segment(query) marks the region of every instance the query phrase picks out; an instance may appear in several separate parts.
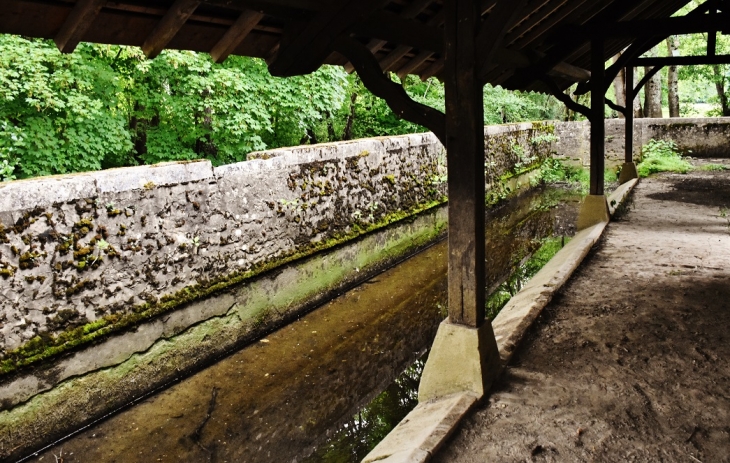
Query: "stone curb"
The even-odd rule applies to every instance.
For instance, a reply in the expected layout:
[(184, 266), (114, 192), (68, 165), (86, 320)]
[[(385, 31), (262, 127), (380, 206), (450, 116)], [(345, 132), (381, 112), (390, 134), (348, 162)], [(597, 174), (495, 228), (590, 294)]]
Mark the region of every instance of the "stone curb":
[[(602, 235), (608, 223), (603, 222), (581, 231), (552, 258), (502, 310), (492, 323), (502, 363), (506, 365), (529, 328), (542, 310), (550, 301), (554, 295), (567, 281)], [(464, 392), (419, 404), (363, 459), (362, 463), (380, 462), (385, 463), (426, 463), (437, 452), (473, 406), (481, 398), (470, 392)], [(639, 180), (635, 179), (616, 189), (608, 198), (610, 214), (614, 214), (619, 205), (623, 203)]]

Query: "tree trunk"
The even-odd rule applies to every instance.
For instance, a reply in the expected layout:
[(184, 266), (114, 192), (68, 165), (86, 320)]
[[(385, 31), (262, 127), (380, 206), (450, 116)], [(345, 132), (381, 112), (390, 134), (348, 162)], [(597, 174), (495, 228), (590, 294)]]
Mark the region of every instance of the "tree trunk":
[(351, 96), (350, 114), (349, 115), (345, 127), (343, 131), (342, 140), (352, 140), (352, 126), (354, 121), (356, 108), (355, 105), (357, 98), (357, 93), (352, 93)]
[[(662, 118), (661, 95), (662, 88), (661, 81), (661, 73), (658, 73), (650, 79), (645, 86), (645, 92), (644, 115), (649, 118)], [(650, 67), (646, 67), (644, 72), (650, 72), (652, 68)]]
[[(677, 66), (669, 66), (668, 71), (668, 78), (667, 82), (668, 86), (668, 95), (669, 117), (680, 117), (679, 99), (678, 90), (678, 70)], [(671, 36), (667, 38), (667, 44), (669, 56), (679, 56), (679, 38), (676, 36)]]
[[(626, 95), (625, 76), (625, 72), (623, 68), (622, 68), (614, 80), (615, 97), (615, 101), (617, 105), (626, 107)], [(621, 53), (615, 55), (613, 61), (614, 63), (621, 57)], [(618, 118), (624, 118), (624, 115), (619, 112), (618, 114)]]
[(725, 90), (725, 83), (726, 79), (723, 75), (720, 65), (713, 65), (713, 73), (715, 74), (716, 80), (715, 84), (722, 110), (722, 115), (726, 117), (730, 117), (730, 107), (727, 94)]
[[(661, 73), (657, 73), (645, 84), (644, 93), (645, 98), (644, 103), (644, 116), (650, 118), (662, 118), (661, 98), (662, 86), (661, 77)], [(656, 47), (650, 51), (649, 55), (655, 57), (658, 55)], [(645, 67), (645, 75), (653, 69), (652, 67)]]

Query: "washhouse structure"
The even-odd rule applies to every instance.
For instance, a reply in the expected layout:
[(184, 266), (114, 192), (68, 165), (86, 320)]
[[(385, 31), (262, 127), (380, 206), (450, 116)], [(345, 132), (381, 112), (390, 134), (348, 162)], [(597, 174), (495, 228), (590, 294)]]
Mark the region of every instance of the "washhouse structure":
[[(436, 349), (430, 355), (419, 396), (425, 402), (466, 388), (482, 396), (498, 373), (500, 359), (491, 323), (485, 319), (485, 268), (484, 217), (485, 178), (484, 167), (483, 86), (488, 83), (509, 89), (550, 93), (590, 120), (590, 191), (579, 217), (579, 229), (609, 220), (609, 206), (604, 192), (605, 104), (626, 114), (626, 154), (621, 181), (635, 179), (632, 113), (605, 98), (610, 83), (626, 67), (627, 82), (633, 83), (633, 66), (655, 66), (654, 72), (667, 65), (730, 63), (730, 56), (715, 55), (715, 34), (730, 32), (730, 0), (709, 0), (685, 17), (673, 16), (688, 0), (161, 0), (147, 1), (125, 0), (5, 0), (0, 18), (0, 32), (54, 40), (62, 52), (71, 53), (80, 41), (139, 46), (151, 60), (166, 48), (207, 52), (217, 63), (234, 54), (265, 59), (272, 75), (285, 77), (311, 73), (324, 64), (339, 65), (358, 73), (366, 87), (385, 100), (398, 116), (429, 128), (447, 149), (449, 210), (448, 317), (439, 330)], [(446, 82), (445, 113), (413, 101), (388, 75), (391, 71), (402, 77), (411, 73), (424, 79), (434, 76)], [(709, 39), (707, 57), (640, 58), (642, 54), (670, 35), (707, 31)], [(563, 91), (578, 82), (577, 94), (591, 93), (591, 108), (579, 105)], [(456, 380), (438, 365), (467, 364)], [(606, 69), (606, 60), (624, 50), (619, 60)], [(628, 93), (630, 102), (649, 76)]]

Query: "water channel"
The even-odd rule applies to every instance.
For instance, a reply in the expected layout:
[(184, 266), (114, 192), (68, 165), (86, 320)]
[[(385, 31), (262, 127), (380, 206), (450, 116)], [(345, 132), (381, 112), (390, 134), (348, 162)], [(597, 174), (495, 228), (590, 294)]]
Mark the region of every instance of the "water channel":
[[(31, 457), (25, 461), (74, 462), (357, 462), (416, 404), (416, 391), (425, 353), (446, 310), (446, 243), (442, 241), (327, 303), (293, 323), (188, 378)], [(489, 211), (487, 223), (487, 254), (490, 271), (487, 284), (490, 293), (524, 264), (547, 236), (572, 236), (580, 194), (559, 188), (536, 188)]]

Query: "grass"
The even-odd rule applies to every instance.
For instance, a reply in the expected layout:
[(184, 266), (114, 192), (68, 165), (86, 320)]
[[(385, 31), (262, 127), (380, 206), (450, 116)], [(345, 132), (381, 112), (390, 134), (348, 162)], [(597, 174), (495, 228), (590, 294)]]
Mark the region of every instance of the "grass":
[(711, 164), (706, 164), (701, 166), (699, 169), (705, 171), (719, 171), (730, 170), (727, 166), (719, 164), (715, 164), (709, 163)]
[[(582, 194), (587, 194), (590, 188), (590, 173), (589, 169), (568, 165), (555, 158), (549, 158), (544, 161), (541, 167), (540, 179), (545, 183), (552, 183), (563, 182), (579, 186)], [(608, 168), (604, 170), (604, 179), (608, 182), (616, 182), (618, 178), (618, 171)]]
[(655, 173), (662, 172), (686, 173), (692, 169), (692, 165), (680, 155), (677, 146), (673, 141), (657, 140), (651, 139), (642, 149), (642, 160), (637, 166), (638, 175), (643, 178)]

